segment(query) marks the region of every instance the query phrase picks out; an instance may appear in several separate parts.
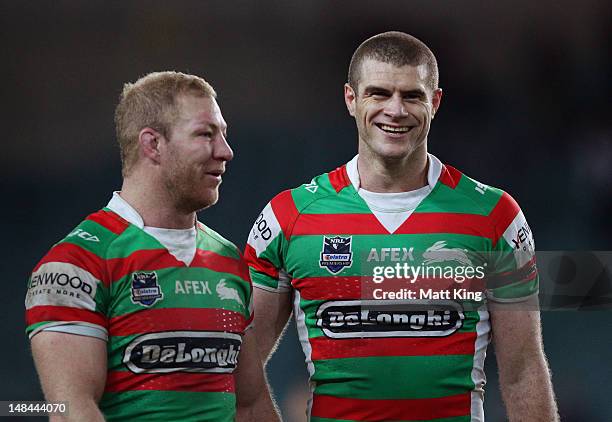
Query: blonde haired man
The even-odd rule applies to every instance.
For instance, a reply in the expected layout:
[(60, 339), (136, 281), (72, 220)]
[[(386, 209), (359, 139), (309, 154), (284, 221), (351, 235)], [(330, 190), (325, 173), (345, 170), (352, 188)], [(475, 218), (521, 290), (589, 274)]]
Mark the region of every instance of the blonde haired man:
[(227, 125), (218, 106), (214, 89), (200, 77), (174, 72), (151, 73), (124, 88), (115, 115), (117, 136), (121, 151), (123, 184), (105, 208), (92, 214), (50, 250), (33, 271), (29, 281), (26, 302), (27, 331), (31, 339), (33, 355), (46, 398), (51, 401), (68, 401), (69, 413), (63, 420), (230, 421), (278, 421), (264, 378), (254, 339), (251, 283), (245, 263), (236, 247), (196, 219), (196, 211), (215, 205), (226, 164), (234, 155), (227, 141)]

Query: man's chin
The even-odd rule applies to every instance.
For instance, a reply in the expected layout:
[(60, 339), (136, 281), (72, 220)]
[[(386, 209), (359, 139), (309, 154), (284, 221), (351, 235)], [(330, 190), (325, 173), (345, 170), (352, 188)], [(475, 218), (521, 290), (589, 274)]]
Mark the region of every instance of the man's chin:
[(409, 157), (421, 150), (421, 146), (425, 144), (424, 142), (418, 142), (418, 143), (411, 139), (408, 139), (401, 142), (391, 142), (385, 141), (379, 143), (372, 148), (373, 153), (381, 159), (386, 160), (401, 160)]
[(198, 212), (208, 208), (216, 204), (219, 198), (218, 194), (210, 194), (205, 196), (190, 198), (185, 198), (181, 203), (181, 207), (184, 211), (191, 212)]
[(402, 148), (394, 147), (388, 147), (386, 148), (381, 148), (375, 151), (375, 153), (380, 159), (392, 161), (405, 159), (414, 153), (415, 149), (403, 147)]

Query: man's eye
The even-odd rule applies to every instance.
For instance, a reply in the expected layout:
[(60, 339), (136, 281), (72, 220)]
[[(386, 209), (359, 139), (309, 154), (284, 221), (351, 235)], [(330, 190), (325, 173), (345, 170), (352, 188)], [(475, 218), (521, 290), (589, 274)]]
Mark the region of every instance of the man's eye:
[(423, 96), (417, 93), (412, 93), (414, 94), (408, 94), (404, 96), (404, 99), (407, 100), (421, 100)]
[(212, 136), (212, 132), (208, 131), (204, 132), (202, 132), (197, 135), (200, 136), (208, 138), (211, 138)]
[(385, 99), (389, 97), (389, 96), (387, 93), (383, 92), (373, 92), (369, 95), (373, 98), (376, 99)]

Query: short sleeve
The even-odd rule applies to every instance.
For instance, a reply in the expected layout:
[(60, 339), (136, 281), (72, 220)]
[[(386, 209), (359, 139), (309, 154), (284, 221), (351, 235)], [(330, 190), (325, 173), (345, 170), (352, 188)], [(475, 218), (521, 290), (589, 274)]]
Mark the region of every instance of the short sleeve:
[[(102, 258), (76, 243), (62, 242), (53, 247), (36, 266), (28, 280), (25, 302), (26, 314), (26, 332), (30, 339), (42, 330), (53, 328), (53, 331), (77, 332), (81, 333), (94, 332), (108, 334), (106, 308), (108, 289)], [(66, 330), (62, 330), (62, 326), (66, 326)]]
[(253, 286), (250, 275), (248, 266), (245, 259), (243, 255), (238, 252), (240, 256), (240, 260), (239, 264), (240, 268), (239, 272), (241, 275), (241, 282), (248, 282), (248, 293), (246, 299), (245, 314), (244, 316), (246, 321), (244, 331), (248, 330), (253, 326), (254, 316), (254, 305), (253, 290)]
[(245, 257), (249, 267), (252, 281), (254, 286), (268, 291), (281, 293), (291, 290), (290, 281), (284, 269), (283, 251), (286, 250), (286, 238), (281, 223), (283, 217), (277, 214), (283, 210), (274, 209), (274, 200), (267, 204), (255, 221), (249, 235), (245, 251)]
[(489, 300), (500, 302), (520, 302), (538, 294), (539, 278), (536, 264), (535, 245), (532, 231), (520, 207), (512, 197), (504, 192), (490, 215), (494, 229), (495, 237), (489, 261), (490, 268), (487, 280), (487, 296)]

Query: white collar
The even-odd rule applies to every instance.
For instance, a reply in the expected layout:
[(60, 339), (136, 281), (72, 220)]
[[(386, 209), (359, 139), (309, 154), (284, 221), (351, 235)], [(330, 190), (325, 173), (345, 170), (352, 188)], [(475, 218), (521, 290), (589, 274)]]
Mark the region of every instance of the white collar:
[(124, 199), (118, 194), (121, 192), (114, 192), (112, 197), (106, 207), (132, 224), (143, 230), (148, 234), (159, 241), (174, 257), (183, 262), (189, 267), (196, 253), (196, 227), (194, 226), (188, 229), (172, 229), (144, 226), (144, 222), (142, 218), (134, 208)]
[(120, 191), (114, 191), (111, 199), (107, 205), (107, 209), (108, 208), (130, 223), (142, 229), (144, 228), (144, 222), (142, 218), (136, 210), (124, 199), (119, 195)]
[[(440, 160), (432, 154), (428, 154), (428, 162), (429, 160), (428, 173), (427, 178), (429, 187), (433, 189), (437, 182), (440, 176), (442, 169), (442, 164)], [(355, 190), (360, 191), (360, 180), (358, 170), (358, 165), (357, 163), (359, 154), (358, 153), (355, 157), (346, 164), (346, 170), (349, 178), (355, 189)]]

